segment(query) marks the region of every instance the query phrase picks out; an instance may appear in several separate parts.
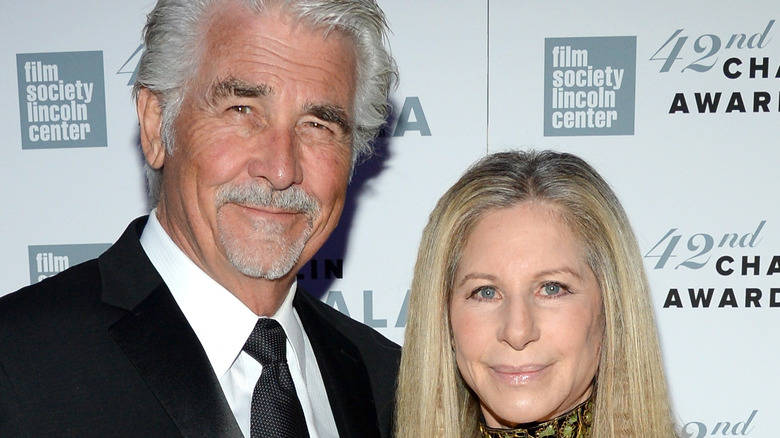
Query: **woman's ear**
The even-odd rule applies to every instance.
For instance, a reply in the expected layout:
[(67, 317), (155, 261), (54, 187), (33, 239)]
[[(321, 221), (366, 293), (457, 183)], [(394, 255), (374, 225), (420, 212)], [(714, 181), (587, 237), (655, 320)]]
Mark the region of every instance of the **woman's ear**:
[(154, 169), (159, 169), (163, 167), (165, 156), (165, 148), (162, 139), (161, 131), (162, 123), (162, 109), (157, 94), (145, 87), (142, 87), (139, 92), (136, 104), (138, 117), (140, 126), (140, 137), (142, 150), (147, 163)]

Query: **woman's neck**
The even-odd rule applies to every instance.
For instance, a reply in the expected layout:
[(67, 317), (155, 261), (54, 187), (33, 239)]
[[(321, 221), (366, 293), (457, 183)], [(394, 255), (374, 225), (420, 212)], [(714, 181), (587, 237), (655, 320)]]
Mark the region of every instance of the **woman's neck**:
[(484, 422), (480, 422), (481, 438), (590, 438), (593, 419), (593, 403), (592, 398), (587, 400), (566, 413), (551, 420), (537, 423), (524, 424), (512, 429), (491, 428), (484, 425)]

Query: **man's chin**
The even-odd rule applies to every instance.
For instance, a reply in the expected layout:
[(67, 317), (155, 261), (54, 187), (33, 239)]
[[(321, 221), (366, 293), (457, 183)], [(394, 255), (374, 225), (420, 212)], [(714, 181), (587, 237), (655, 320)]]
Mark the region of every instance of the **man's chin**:
[(279, 244), (269, 245), (266, 241), (265, 244), (259, 244), (255, 246), (244, 246), (237, 248), (229, 244), (225, 245), (228, 259), (238, 272), (253, 278), (273, 280), (281, 279), (291, 273), (300, 258), (304, 246), (300, 241), (292, 244)]

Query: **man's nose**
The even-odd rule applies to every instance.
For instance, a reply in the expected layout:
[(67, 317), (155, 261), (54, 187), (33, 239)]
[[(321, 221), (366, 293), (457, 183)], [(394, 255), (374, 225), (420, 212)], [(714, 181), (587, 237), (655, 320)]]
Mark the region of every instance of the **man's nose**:
[(248, 169), (251, 177), (267, 180), (272, 188), (278, 190), (284, 190), (292, 185), (301, 183), (303, 178), (299, 142), (296, 137), (294, 130), (279, 127), (267, 130), (261, 134), (254, 145), (253, 156)]

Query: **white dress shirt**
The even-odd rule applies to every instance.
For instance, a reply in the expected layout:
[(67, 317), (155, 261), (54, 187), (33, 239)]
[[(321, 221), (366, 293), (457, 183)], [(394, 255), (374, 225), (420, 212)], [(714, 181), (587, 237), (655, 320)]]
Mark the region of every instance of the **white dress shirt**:
[[(229, 405), (244, 435), (250, 437), (251, 400), (254, 387), (262, 371), (262, 365), (242, 350), (243, 346), (259, 318), (236, 297), (199, 268), (171, 239), (156, 218), (156, 210), (153, 210), (141, 237), (142, 247), (170, 290), (174, 298), (200, 341), (217, 376)], [(338, 434), (320, 371), (310, 343), (292, 303), (296, 288), (295, 282), (278, 311), (271, 317), (279, 322), (287, 335), (287, 360), (298, 397), (301, 403), (311, 438), (336, 438)]]

